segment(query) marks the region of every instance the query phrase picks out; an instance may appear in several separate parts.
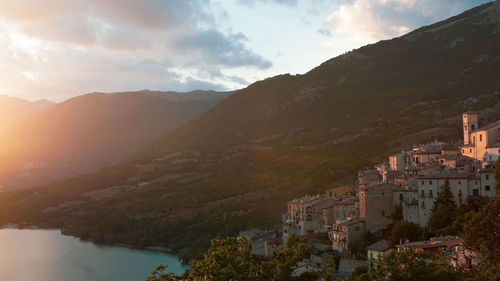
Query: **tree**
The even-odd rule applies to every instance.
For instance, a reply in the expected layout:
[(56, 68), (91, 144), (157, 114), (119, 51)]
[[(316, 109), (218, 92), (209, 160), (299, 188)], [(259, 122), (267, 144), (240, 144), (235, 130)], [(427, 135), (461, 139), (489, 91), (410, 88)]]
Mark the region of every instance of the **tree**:
[(388, 255), (381, 258), (378, 269), (373, 269), (369, 270), (365, 269), (359, 271), (355, 271), (349, 278), (350, 281), (386, 280), (391, 281), (409, 280), (416, 281), (444, 281), (461, 280), (462, 276), (461, 272), (457, 271), (447, 262), (443, 256), (437, 255), (432, 256), (426, 253), (417, 253), (412, 251), (408, 251), (400, 253), (393, 251)]
[(496, 280), (493, 278), (491, 279), (487, 276), (500, 276), (500, 197), (497, 196), (489, 200), (488, 204), (479, 210), (479, 212), (471, 214), (468, 218), (464, 226), (464, 245), (467, 247), (480, 253), (482, 260), (482, 268), (477, 277), (477, 280)]
[(270, 280), (274, 281), (297, 280), (317, 280), (321, 273), (307, 274), (293, 279), (291, 275), (298, 262), (304, 259), (308, 253), (306, 239), (294, 236), (289, 236), (285, 249), (279, 251), (271, 260), (266, 260), (260, 259), (251, 254), (252, 244), (244, 237), (229, 237), (225, 239), (218, 238), (211, 241), (211, 246), (203, 255), (200, 259), (195, 259), (189, 271), (179, 276), (166, 272), (168, 266), (158, 266), (147, 279), (147, 281), (208, 280)]
[(448, 178), (445, 182), (441, 187), (437, 198), (434, 202), (434, 206), (430, 215), (429, 220), (427, 224), (429, 230), (433, 232), (446, 227), (451, 226), (456, 217), (457, 209), (450, 186)]
[(397, 222), (403, 220), (403, 209), (401, 204), (395, 204), (395, 205), (391, 213), (391, 219), (394, 221), (392, 222)]
[(258, 277), (262, 270), (261, 263), (251, 253), (252, 244), (244, 237), (229, 237), (225, 239), (216, 238), (211, 241), (211, 247), (205, 253), (201, 259), (195, 260), (190, 268), (188, 276), (200, 278), (204, 278), (208, 280), (260, 280)]
[(260, 280), (290, 280), (293, 270), (297, 263), (305, 258), (308, 253), (307, 242), (304, 238), (292, 235), (287, 240), (286, 247), (275, 255), (273, 259), (263, 265), (265, 266), (264, 273)]
[(398, 244), (400, 240), (405, 241), (405, 240), (414, 241), (420, 240), (424, 239), (424, 232), (422, 228), (416, 224), (404, 220), (395, 223), (392, 228), (390, 233), (389, 240), (392, 244)]

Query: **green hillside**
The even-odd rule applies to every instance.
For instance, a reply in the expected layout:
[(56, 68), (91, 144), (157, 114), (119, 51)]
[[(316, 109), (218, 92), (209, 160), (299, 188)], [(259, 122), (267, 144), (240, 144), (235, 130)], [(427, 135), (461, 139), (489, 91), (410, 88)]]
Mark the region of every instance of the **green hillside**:
[(353, 184), (357, 170), (384, 160), (388, 154), (434, 139), (456, 141), (461, 138), (460, 113), (466, 110), (481, 111), (482, 124), (500, 118), (500, 1), (478, 7), (445, 21), (421, 28), (401, 37), (372, 44), (334, 58), (303, 75), (282, 75), (257, 82), (233, 95), (194, 120), (138, 150), (120, 165), (47, 186), (16, 193), (3, 193), (0, 197), (0, 222), (27, 221), (46, 226), (61, 227), (66, 233), (99, 242), (132, 244), (137, 246), (162, 245), (193, 256), (212, 236), (229, 235), (250, 227), (268, 227), (279, 222), (287, 200), (300, 195), (317, 193), (340, 184)]

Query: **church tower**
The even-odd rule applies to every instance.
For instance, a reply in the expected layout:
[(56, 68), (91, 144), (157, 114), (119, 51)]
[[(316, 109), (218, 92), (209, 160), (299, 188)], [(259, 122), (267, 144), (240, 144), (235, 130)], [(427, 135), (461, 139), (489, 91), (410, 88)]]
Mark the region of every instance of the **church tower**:
[(478, 129), (478, 113), (476, 112), (467, 112), (463, 113), (463, 123), (464, 141), (464, 145), (470, 144), (471, 143), (470, 138), (470, 133)]

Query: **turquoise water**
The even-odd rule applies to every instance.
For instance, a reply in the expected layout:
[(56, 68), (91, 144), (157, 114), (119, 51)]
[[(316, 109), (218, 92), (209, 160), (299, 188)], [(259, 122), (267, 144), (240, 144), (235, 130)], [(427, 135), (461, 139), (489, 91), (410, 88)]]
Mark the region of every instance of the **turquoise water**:
[(170, 272), (181, 273), (188, 267), (181, 264), (175, 255), (154, 251), (140, 250), (114, 246), (103, 246), (81, 241), (76, 238), (62, 235), (59, 230), (30, 230), (0, 229), (0, 280), (17, 281), (134, 281), (145, 280), (157, 264), (168, 264)]

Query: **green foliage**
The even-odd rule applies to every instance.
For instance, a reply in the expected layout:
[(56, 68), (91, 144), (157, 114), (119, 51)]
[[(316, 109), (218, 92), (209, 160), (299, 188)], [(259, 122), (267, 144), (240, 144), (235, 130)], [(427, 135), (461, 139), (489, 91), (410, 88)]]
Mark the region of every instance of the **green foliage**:
[(404, 243), (406, 240), (413, 241), (424, 240), (424, 230), (417, 224), (403, 220), (398, 222), (393, 225), (390, 233), (389, 240), (393, 245), (398, 244), (401, 239)]
[(417, 253), (410, 251), (399, 253), (393, 251), (388, 255), (381, 258), (378, 268), (368, 270), (365, 268), (355, 271), (348, 279), (350, 281), (379, 280), (398, 281), (402, 280), (423, 281), (443, 281), (462, 280), (463, 276), (461, 272), (457, 271), (447, 262), (443, 256), (437, 255), (432, 256), (426, 253)]
[(457, 212), (456, 204), (453, 199), (453, 197), (448, 178), (445, 182), (441, 187), (437, 198), (434, 202), (434, 206), (428, 221), (427, 226), (430, 231), (434, 231), (451, 225), (455, 219)]
[(498, 196), (490, 199), (487, 205), (486, 205), (477, 212), (469, 216), (464, 226), (464, 240), (465, 246), (479, 252), (487, 265), (498, 269), (498, 266), (493, 266), (491, 265), (500, 263), (500, 198)]
[(401, 204), (395, 204), (395, 205), (391, 213), (391, 219), (394, 221), (392, 222), (397, 222), (403, 220), (403, 208)]
[(378, 240), (377, 239), (371, 232), (367, 231), (364, 235), (362, 239), (358, 240), (357, 239), (353, 239), (348, 242), (348, 250), (358, 256), (363, 257), (366, 253), (366, 247), (376, 242)]
[[(157, 267), (148, 278), (147, 281), (199, 280), (268, 280), (275, 281), (298, 280), (317, 280), (322, 273), (308, 273), (292, 279), (292, 273), (297, 263), (305, 258), (307, 254), (307, 243), (305, 239), (291, 235), (288, 240), (285, 248), (277, 253), (274, 257), (268, 260), (260, 259), (251, 254), (252, 244), (244, 237), (229, 237), (225, 239), (216, 238), (211, 241), (211, 245), (200, 259), (194, 260), (189, 270), (185, 273), (179, 276), (172, 274), (166, 273), (167, 267), (163, 266)], [(332, 270), (331, 264), (328, 270)]]

